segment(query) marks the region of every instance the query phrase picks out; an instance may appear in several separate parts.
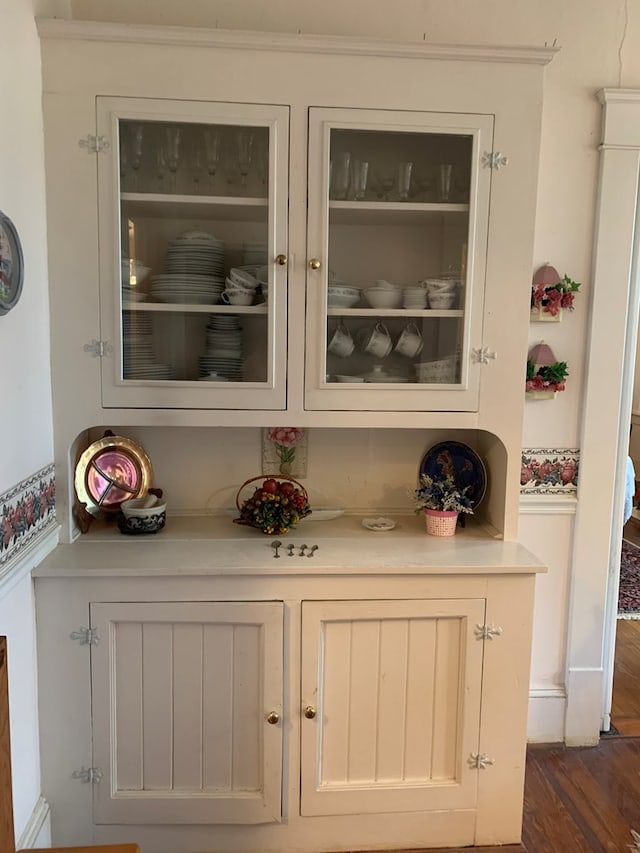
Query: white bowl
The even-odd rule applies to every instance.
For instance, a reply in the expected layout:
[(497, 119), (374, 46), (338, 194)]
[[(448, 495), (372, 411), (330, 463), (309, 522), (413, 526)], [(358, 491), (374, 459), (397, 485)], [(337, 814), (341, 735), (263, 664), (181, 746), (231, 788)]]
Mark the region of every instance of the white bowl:
[(343, 383), (363, 383), (365, 379), (361, 376), (345, 375), (339, 375), (337, 373), (335, 377), (338, 382)]
[(364, 297), (370, 306), (376, 308), (396, 308), (400, 306), (403, 298), (402, 291), (398, 289), (369, 288), (364, 291)]
[(340, 286), (328, 285), (328, 307), (337, 307), (348, 308), (353, 306), (359, 302), (361, 297), (361, 291), (357, 288), (346, 286)]
[(153, 495), (145, 495), (145, 496), (124, 501), (121, 505), (120, 508), (125, 518), (141, 518), (150, 519), (162, 515), (166, 510), (166, 502), (159, 503), (157, 497)]

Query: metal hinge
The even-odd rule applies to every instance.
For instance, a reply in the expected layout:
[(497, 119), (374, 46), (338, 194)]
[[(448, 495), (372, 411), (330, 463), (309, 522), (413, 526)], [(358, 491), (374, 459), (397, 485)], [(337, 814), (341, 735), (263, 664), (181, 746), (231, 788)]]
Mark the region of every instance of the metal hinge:
[(502, 636), (502, 627), (495, 627), (487, 625), (482, 625), (478, 624), (475, 628), (475, 635), (478, 640), (493, 640), (494, 637)]
[(472, 359), (475, 363), (484, 364), (488, 364), (490, 360), (497, 360), (497, 353), (491, 350), (487, 347), (483, 347), (481, 348), (475, 348), (471, 350)]
[(95, 784), (101, 782), (104, 774), (100, 768), (96, 767), (85, 768), (84, 766), (79, 770), (73, 771), (72, 777), (81, 781), (84, 783), (90, 783)]
[(482, 155), (481, 162), (483, 167), (498, 171), (503, 166), (508, 165), (508, 157), (500, 152), (491, 152), (485, 151)]
[(99, 340), (94, 339), (89, 343), (85, 344), (83, 348), (85, 352), (89, 352), (95, 357), (101, 357), (110, 356), (113, 352), (113, 345), (107, 340)]
[(473, 769), (486, 769), (487, 766), (494, 765), (494, 759), (490, 758), (485, 754), (481, 753), (471, 753), (468, 759), (468, 765)]
[(75, 641), (79, 641), (81, 645), (95, 645), (99, 644), (100, 640), (98, 633), (97, 628), (82, 627), (77, 630), (71, 631), (70, 638)]
[(110, 147), (110, 143), (106, 136), (102, 135), (94, 135), (88, 134), (87, 136), (79, 140), (78, 143), (79, 147), (86, 149), (88, 154), (105, 153)]

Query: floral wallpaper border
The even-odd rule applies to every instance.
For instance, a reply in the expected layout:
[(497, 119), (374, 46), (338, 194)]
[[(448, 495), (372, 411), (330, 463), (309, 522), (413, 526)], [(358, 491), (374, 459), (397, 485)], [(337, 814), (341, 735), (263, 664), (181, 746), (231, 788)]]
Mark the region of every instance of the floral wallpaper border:
[(542, 495), (555, 495), (564, 494), (575, 496), (577, 492), (579, 471), (579, 449), (567, 448), (523, 448), (522, 453), (520, 487), (521, 495), (535, 494)]
[(55, 499), (55, 485), (54, 464), (52, 463), (0, 495), (0, 566), (13, 557), (39, 533), (56, 522)]

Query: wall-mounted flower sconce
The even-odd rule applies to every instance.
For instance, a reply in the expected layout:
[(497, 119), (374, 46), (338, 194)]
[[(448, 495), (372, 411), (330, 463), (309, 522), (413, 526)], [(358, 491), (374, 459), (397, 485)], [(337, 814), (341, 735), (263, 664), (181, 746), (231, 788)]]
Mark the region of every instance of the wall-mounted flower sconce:
[(563, 310), (573, 310), (574, 295), (579, 289), (581, 285), (570, 278), (565, 274), (562, 278), (553, 266), (546, 264), (538, 269), (533, 278), (532, 284), (530, 318), (534, 322), (558, 322), (562, 320)]
[(565, 380), (568, 374), (567, 363), (558, 361), (549, 346), (542, 341), (531, 349), (528, 355), (527, 364), (525, 389), (527, 398), (537, 400), (554, 398), (557, 392), (565, 391)]

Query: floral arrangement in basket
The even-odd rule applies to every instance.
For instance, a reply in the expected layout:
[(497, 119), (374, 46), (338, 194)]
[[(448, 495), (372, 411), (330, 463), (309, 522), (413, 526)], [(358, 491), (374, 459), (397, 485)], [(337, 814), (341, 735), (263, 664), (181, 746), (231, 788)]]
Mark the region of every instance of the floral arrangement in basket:
[(550, 347), (545, 342), (541, 342), (529, 351), (526, 367), (525, 391), (528, 395), (540, 398), (553, 397), (558, 392), (565, 390), (565, 381), (568, 375), (568, 366), (566, 362), (557, 360)]
[(433, 510), (441, 512), (452, 512), (468, 514), (473, 514), (472, 500), (467, 496), (468, 487), (460, 488), (451, 474), (437, 479), (423, 473), (420, 477), (419, 486), (413, 493), (416, 514), (420, 514), (427, 510)]
[(531, 295), (531, 311), (558, 319), (562, 309), (574, 310), (574, 295), (579, 289), (581, 285), (566, 275), (561, 278), (555, 268), (549, 265), (545, 265), (538, 270), (533, 279)]
[[(236, 505), (240, 517), (233, 520), (237, 523), (247, 525), (260, 529), (263, 533), (280, 535), (285, 533), (300, 520), (311, 513), (307, 492), (301, 484), (292, 478), (283, 475), (276, 477), (254, 477), (244, 482), (236, 494)], [(262, 481), (246, 499), (242, 500), (242, 491), (256, 481)]]

